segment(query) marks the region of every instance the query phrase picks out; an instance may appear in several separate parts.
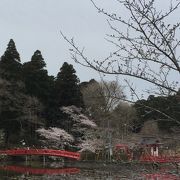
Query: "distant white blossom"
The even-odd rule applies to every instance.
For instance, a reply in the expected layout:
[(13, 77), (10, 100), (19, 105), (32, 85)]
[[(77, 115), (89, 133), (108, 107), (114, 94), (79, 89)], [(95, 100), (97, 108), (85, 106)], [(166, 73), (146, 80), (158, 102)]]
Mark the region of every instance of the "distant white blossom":
[(62, 107), (61, 110), (68, 115), (72, 122), (72, 126), (68, 134), (65, 130), (55, 127), (51, 127), (47, 129), (43, 128), (41, 128), (35, 131), (39, 134), (39, 135), (45, 139), (45, 140), (42, 139), (43, 144), (50, 147), (63, 148), (65, 144), (66, 145), (71, 145), (75, 143), (79, 143), (76, 145), (83, 149), (81, 149), (81, 151), (88, 150), (94, 152), (98, 147), (101, 143), (100, 141), (96, 139), (97, 125), (85, 115), (82, 113), (82, 109), (75, 106), (70, 106), (66, 107)]
[(97, 127), (97, 125), (91, 120), (86, 116), (85, 115), (81, 113), (81, 109), (76, 107), (77, 106), (70, 106), (66, 107), (62, 107), (61, 109), (62, 111), (70, 116), (74, 122), (75, 123), (79, 123), (79, 126), (87, 126), (93, 128)]
[(92, 120), (88, 120), (90, 119), (86, 116), (82, 114), (80, 114), (79, 117), (80, 123), (87, 126), (93, 127), (97, 127), (97, 126)]
[(87, 150), (93, 152), (100, 146), (101, 146), (102, 142), (100, 140), (96, 139), (95, 135), (96, 133), (97, 127), (96, 123), (91, 120), (85, 115), (82, 113), (82, 109), (75, 106), (70, 106), (66, 107), (62, 107), (61, 110), (65, 113), (69, 115), (72, 120), (73, 124), (71, 131), (71, 132), (76, 134), (75, 132), (82, 134), (84, 135), (75, 139), (79, 141), (79, 142), (78, 146), (82, 149), (79, 151), (83, 151)]
[(36, 130), (36, 133), (37, 131), (40, 135), (41, 136), (49, 140), (59, 141), (66, 142), (73, 142), (74, 140), (73, 136), (69, 134), (64, 130), (59, 128), (53, 127), (51, 127), (48, 129), (41, 128)]
[(95, 153), (96, 150), (101, 149), (101, 148), (103, 145), (103, 141), (99, 139), (88, 139), (84, 141), (80, 144), (81, 149), (80, 152), (85, 151), (87, 150)]

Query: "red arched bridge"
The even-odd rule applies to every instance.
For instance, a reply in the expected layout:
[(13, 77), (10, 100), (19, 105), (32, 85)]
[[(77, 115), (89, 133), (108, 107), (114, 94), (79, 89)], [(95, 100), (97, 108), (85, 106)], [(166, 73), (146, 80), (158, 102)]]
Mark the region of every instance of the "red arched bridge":
[(80, 153), (67, 151), (63, 150), (44, 149), (13, 149), (9, 150), (0, 150), (0, 154), (3, 155), (15, 156), (28, 155), (32, 155), (47, 156), (51, 156), (62, 157), (78, 160), (80, 159)]

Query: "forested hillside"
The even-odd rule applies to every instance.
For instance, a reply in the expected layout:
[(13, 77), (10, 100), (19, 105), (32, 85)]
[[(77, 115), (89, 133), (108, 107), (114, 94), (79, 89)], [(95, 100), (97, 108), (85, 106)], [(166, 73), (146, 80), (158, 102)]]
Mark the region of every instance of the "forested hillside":
[(83, 107), (82, 95), (79, 88), (79, 80), (74, 69), (72, 65), (65, 62), (60, 69), (57, 77), (49, 76), (48, 72), (45, 68), (46, 64), (42, 55), (40, 51), (38, 50), (35, 51), (31, 59), (23, 64), (21, 62), (20, 56), (15, 46), (15, 42), (11, 39), (8, 44), (7, 49), (1, 57), (0, 64), (0, 126), (3, 131), (5, 138), (5, 143), (6, 145), (10, 143), (18, 142), (23, 139), (25, 139), (29, 142), (36, 140), (35, 130), (41, 126), (47, 127), (51, 126), (55, 126), (63, 128), (64, 123), (63, 120), (64, 115), (60, 109), (61, 106), (75, 105), (78, 107)]
[[(64, 141), (67, 146), (66, 138), (60, 137), (69, 134), (67, 140), (70, 136), (71, 145), (80, 143), (82, 148), (92, 144), (94, 140), (100, 144), (105, 144), (109, 141), (110, 135), (113, 140), (124, 138), (130, 134), (139, 132), (147, 120), (157, 121), (159, 128), (166, 132), (177, 132), (180, 121), (180, 102), (179, 95), (175, 94), (167, 97), (163, 96), (156, 97), (151, 96), (146, 100), (138, 100), (134, 105), (124, 102), (125, 96), (124, 88), (116, 81), (104, 82), (106, 81), (98, 82), (93, 79), (88, 82), (80, 82), (73, 65), (64, 62), (58, 73), (55, 77), (48, 74), (46, 67), (46, 63), (40, 50), (36, 50), (29, 61), (22, 63), (14, 41), (11, 39), (8, 44), (7, 48), (1, 57), (0, 62), (0, 124), (1, 136), (3, 140), (2, 146), (21, 146), (23, 141), (29, 146), (39, 144), (39, 141), (48, 143), (53, 146), (56, 142), (58, 136), (63, 142), (58, 144), (58, 148), (64, 146)], [(53, 136), (47, 141), (43, 141), (48, 137)]]

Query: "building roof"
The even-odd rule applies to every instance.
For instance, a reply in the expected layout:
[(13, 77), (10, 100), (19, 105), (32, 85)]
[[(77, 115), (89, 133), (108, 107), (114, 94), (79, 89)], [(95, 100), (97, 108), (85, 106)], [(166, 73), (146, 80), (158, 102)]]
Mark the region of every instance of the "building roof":
[(155, 145), (158, 144), (156, 145), (160, 144), (160, 142), (158, 138), (154, 137), (142, 137), (141, 141), (140, 142), (141, 145)]

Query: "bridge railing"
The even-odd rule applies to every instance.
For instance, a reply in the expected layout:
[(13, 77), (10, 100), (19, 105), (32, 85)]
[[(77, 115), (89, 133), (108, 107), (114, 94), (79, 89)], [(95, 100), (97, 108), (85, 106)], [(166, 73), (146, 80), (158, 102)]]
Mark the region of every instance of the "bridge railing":
[(46, 149), (13, 149), (11, 150), (6, 150), (0, 151), (0, 154), (8, 155), (12, 156), (23, 155), (41, 155), (52, 156), (63, 157), (70, 158), (78, 160), (80, 159), (80, 153), (67, 151), (63, 150)]

